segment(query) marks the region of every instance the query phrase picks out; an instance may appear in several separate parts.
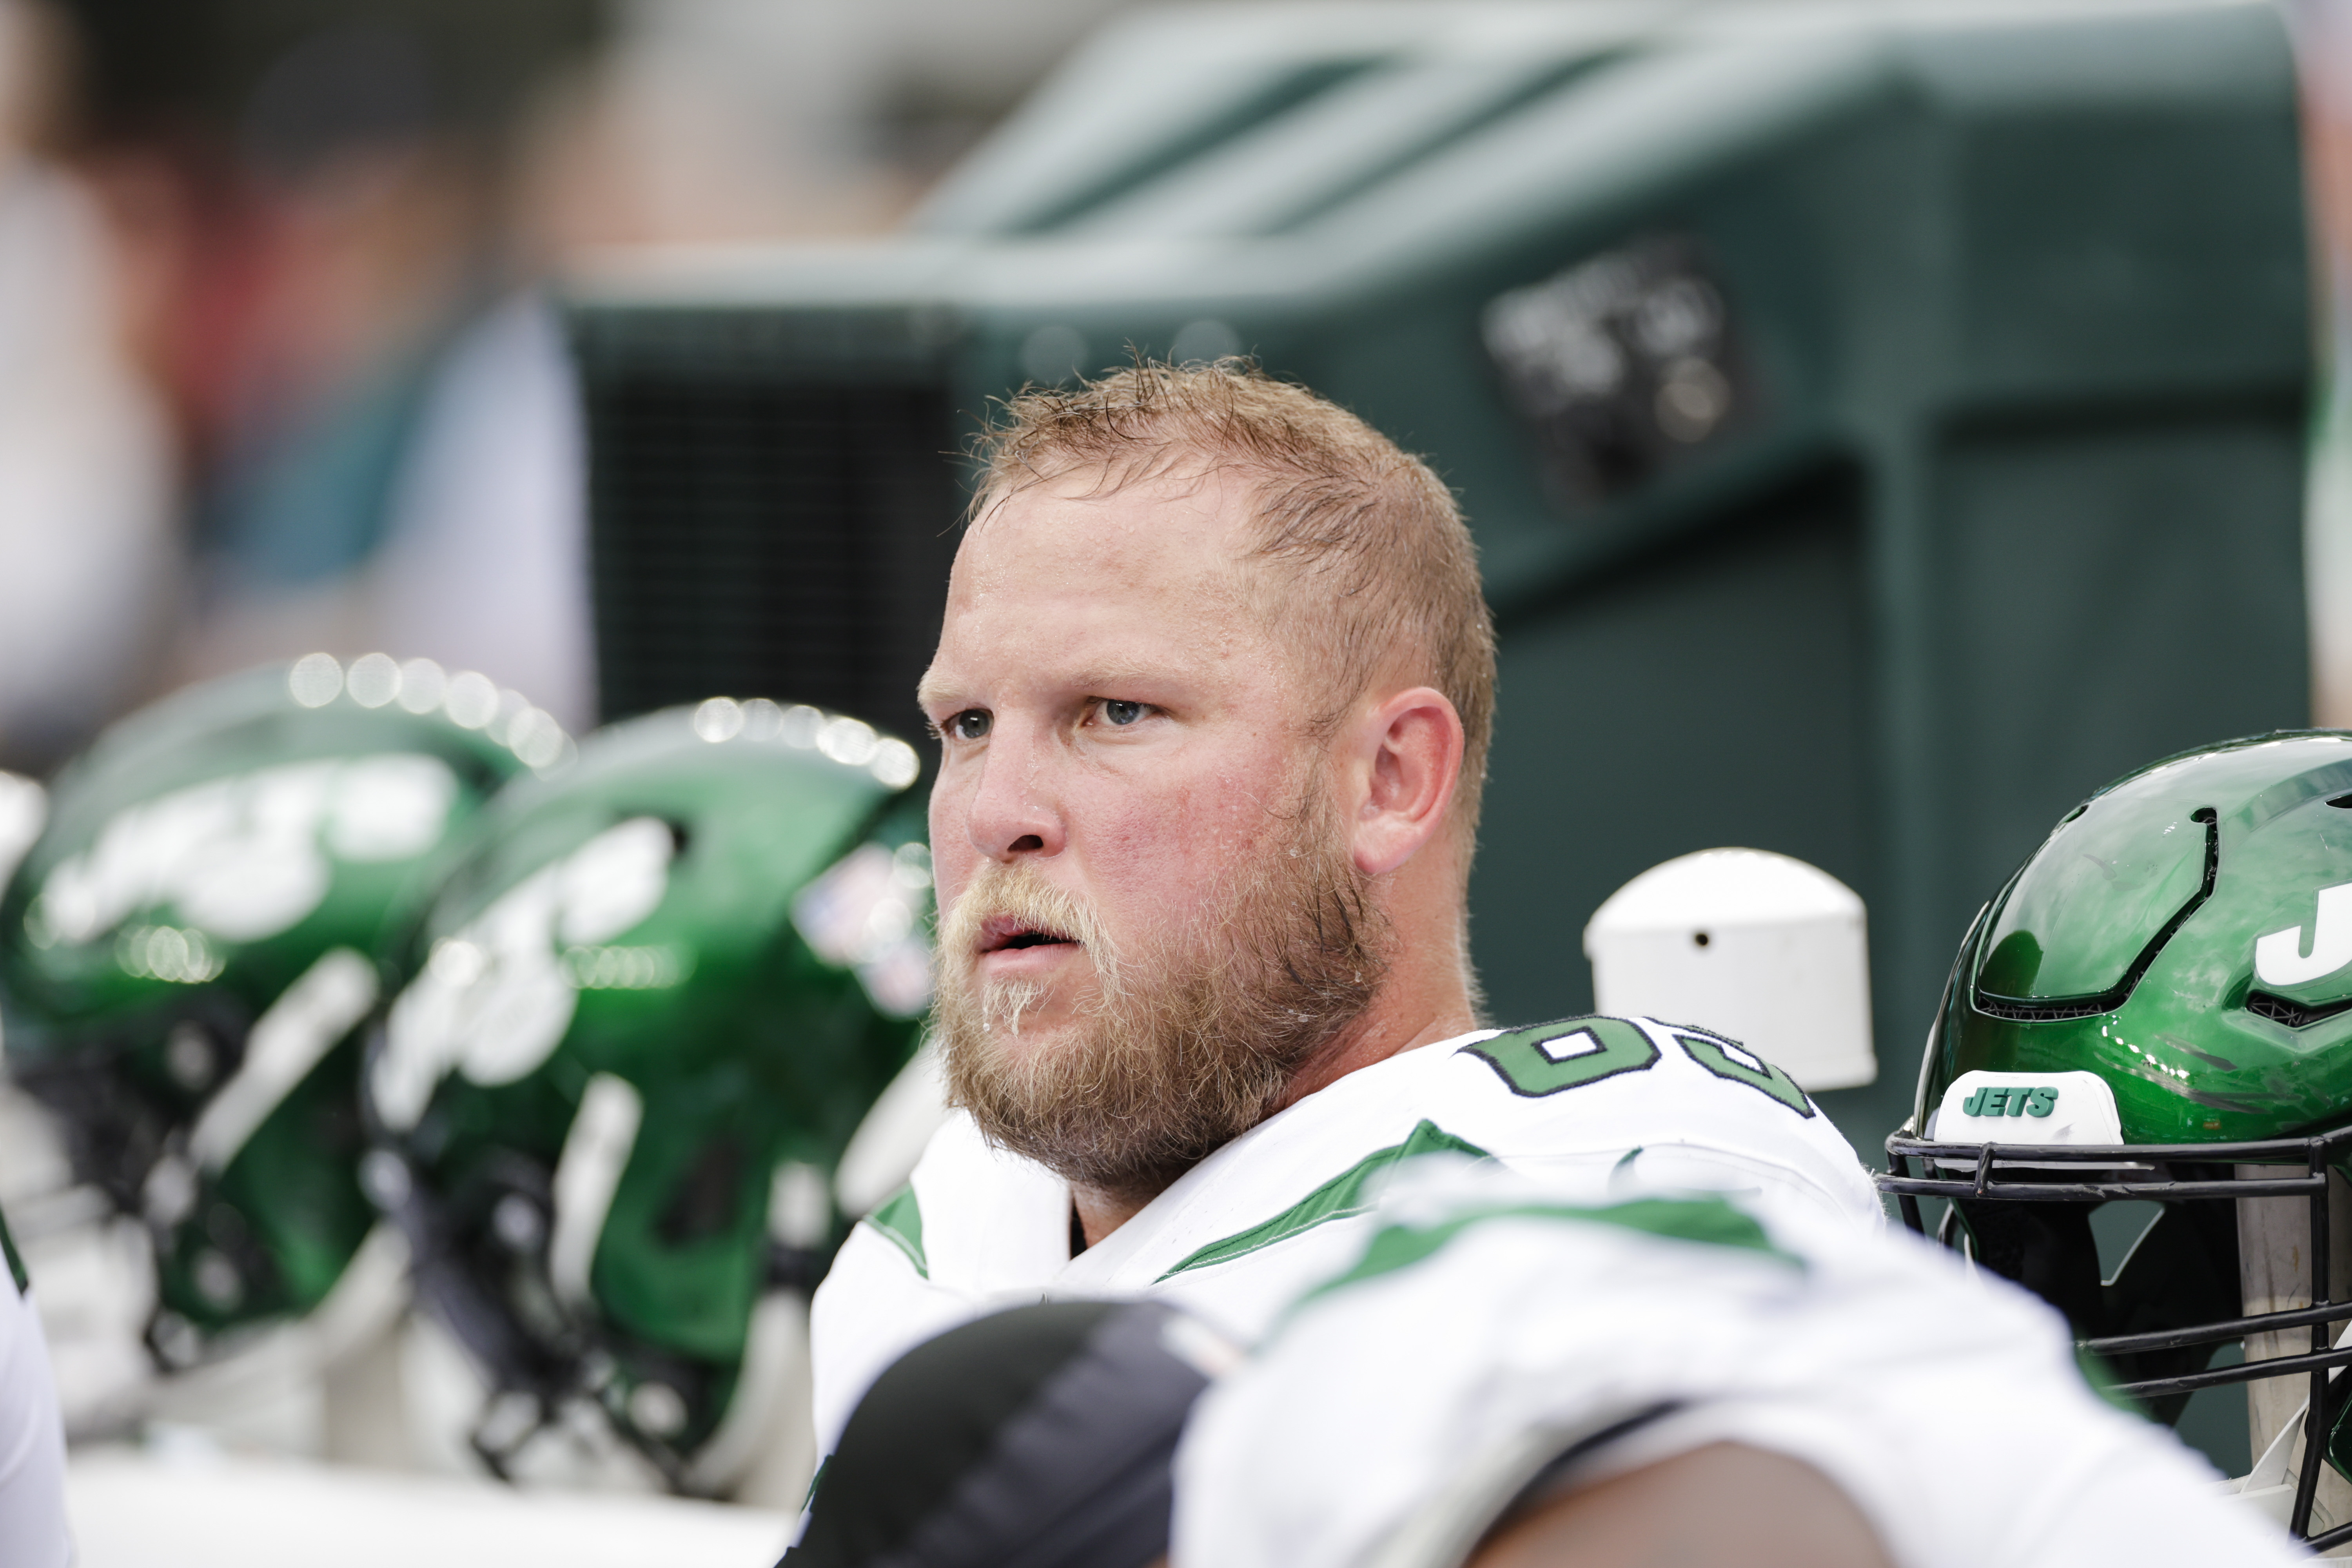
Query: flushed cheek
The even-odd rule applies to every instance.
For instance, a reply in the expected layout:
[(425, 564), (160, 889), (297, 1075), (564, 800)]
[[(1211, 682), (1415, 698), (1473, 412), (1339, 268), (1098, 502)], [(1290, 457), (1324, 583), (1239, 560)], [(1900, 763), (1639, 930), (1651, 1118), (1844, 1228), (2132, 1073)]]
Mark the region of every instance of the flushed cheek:
[(1218, 895), (1235, 867), (1259, 852), (1263, 836), (1219, 815), (1193, 816), (1174, 813), (1100, 837), (1088, 877), (1098, 910), (1122, 948), (1178, 928)]
[(954, 854), (934, 850), (932, 861), (935, 896), (942, 927), (971, 881), (977, 863), (977, 858), (970, 853)]
[(1172, 852), (1199, 839), (1204, 795), (1198, 787), (1164, 781), (1150, 792), (1131, 789), (1106, 791), (1095, 798), (1080, 802), (1071, 822), (1073, 846), (1084, 842), (1107, 871), (1139, 865), (1161, 866), (1182, 856)]
[(978, 863), (978, 854), (971, 844), (966, 816), (958, 807), (958, 803), (943, 790), (936, 790), (927, 816), (936, 891), (941, 911), (947, 910), (969, 884)]

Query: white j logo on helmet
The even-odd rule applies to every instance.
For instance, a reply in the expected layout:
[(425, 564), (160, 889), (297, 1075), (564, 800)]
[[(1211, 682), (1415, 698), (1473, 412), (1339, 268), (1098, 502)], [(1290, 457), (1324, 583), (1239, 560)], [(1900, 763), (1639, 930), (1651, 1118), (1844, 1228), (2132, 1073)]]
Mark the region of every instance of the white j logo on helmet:
[(442, 1078), (453, 1069), (485, 1086), (516, 1081), (540, 1067), (570, 1028), (583, 976), (564, 962), (634, 928), (653, 913), (667, 893), (674, 841), (668, 825), (649, 816), (623, 822), (509, 889), (457, 933), (436, 943), (429, 962), (394, 1003), (386, 1021), (385, 1047), (369, 1084), (379, 1113), (395, 1130), (413, 1128)]
[(2307, 952), (2304, 944), (2304, 929), (2299, 925), (2260, 936), (2255, 944), (2256, 976), (2268, 985), (2293, 986), (2329, 974), (2352, 963), (2352, 882), (2322, 889), (2317, 895), (2316, 910)]
[(426, 754), (391, 753), (284, 765), (209, 781), (129, 808), (108, 821), (89, 847), (56, 866), (26, 921), (36, 942), (83, 943), (103, 936), (139, 910), (171, 905), (189, 925), (233, 942), (260, 941), (291, 928), (321, 904), (333, 879), (330, 858), (352, 863), (397, 861), (421, 854), (440, 839), (459, 783), (445, 763)]

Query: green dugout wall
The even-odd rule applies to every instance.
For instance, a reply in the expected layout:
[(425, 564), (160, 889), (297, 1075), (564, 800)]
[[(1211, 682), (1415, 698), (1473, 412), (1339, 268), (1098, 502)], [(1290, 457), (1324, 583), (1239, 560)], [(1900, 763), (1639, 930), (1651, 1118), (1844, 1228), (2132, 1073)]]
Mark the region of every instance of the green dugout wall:
[(1502, 710), (1474, 904), (1475, 950), (1498, 1016), (1532, 1020), (1589, 1005), (1580, 925), (1608, 891), (1660, 858), (1721, 843), (1785, 850), (1847, 879), (1870, 904), (1881, 1082), (1824, 1101), (1866, 1155), (1907, 1109), (1918, 1046), (1964, 923), (2069, 804), (2112, 776), (2169, 749), (2307, 719), (2300, 521), (2309, 326), (2293, 73), (2284, 27), (2265, 5), (2042, 5), (2007, 8), (1309, 7), (1174, 12), (1115, 29), (1077, 58), (889, 243), (646, 261), (581, 280), (572, 318), (590, 415), (595, 609), (608, 717), (724, 690), (825, 701), (905, 731), (933, 635), (961, 490), (952, 451), (993, 395), (1148, 353), (1202, 358), (1239, 347), (1349, 405), (1440, 467), (1469, 508), (1502, 632)]

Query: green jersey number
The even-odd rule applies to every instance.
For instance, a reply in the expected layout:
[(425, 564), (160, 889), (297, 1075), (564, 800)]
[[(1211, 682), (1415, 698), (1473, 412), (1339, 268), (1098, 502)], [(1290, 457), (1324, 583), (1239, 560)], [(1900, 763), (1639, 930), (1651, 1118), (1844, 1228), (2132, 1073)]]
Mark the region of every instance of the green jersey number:
[(1484, 1058), (1517, 1095), (1533, 1098), (1548, 1096), (1623, 1073), (1646, 1070), (1659, 1059), (1658, 1048), (1641, 1029), (1621, 1019), (1589, 1016), (1516, 1030), (1463, 1047), (1465, 1052)]
[[(1545, 1097), (1622, 1074), (1648, 1070), (1661, 1058), (1658, 1047), (1642, 1029), (1623, 1019), (1594, 1016), (1564, 1020), (1513, 1031), (1461, 1048), (1486, 1061), (1516, 1094), (1530, 1098)], [(1807, 1119), (1816, 1111), (1802, 1089), (1782, 1070), (1733, 1041), (1696, 1031), (1675, 1030), (1674, 1037), (1690, 1059), (1713, 1076), (1756, 1089)]]
[(1809, 1119), (1816, 1113), (1804, 1091), (1780, 1068), (1735, 1043), (1717, 1037), (1677, 1031), (1674, 1037), (1692, 1060), (1716, 1077), (1752, 1088)]

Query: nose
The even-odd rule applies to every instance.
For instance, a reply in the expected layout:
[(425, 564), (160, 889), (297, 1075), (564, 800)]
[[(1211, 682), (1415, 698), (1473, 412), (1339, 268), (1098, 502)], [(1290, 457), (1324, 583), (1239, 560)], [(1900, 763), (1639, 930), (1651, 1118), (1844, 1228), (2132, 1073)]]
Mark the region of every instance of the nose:
[(1026, 856), (1050, 857), (1060, 853), (1066, 844), (1066, 829), (1038, 746), (1024, 742), (1000, 724), (979, 764), (978, 776), (969, 797), (965, 830), (972, 847), (984, 858), (1008, 864)]

